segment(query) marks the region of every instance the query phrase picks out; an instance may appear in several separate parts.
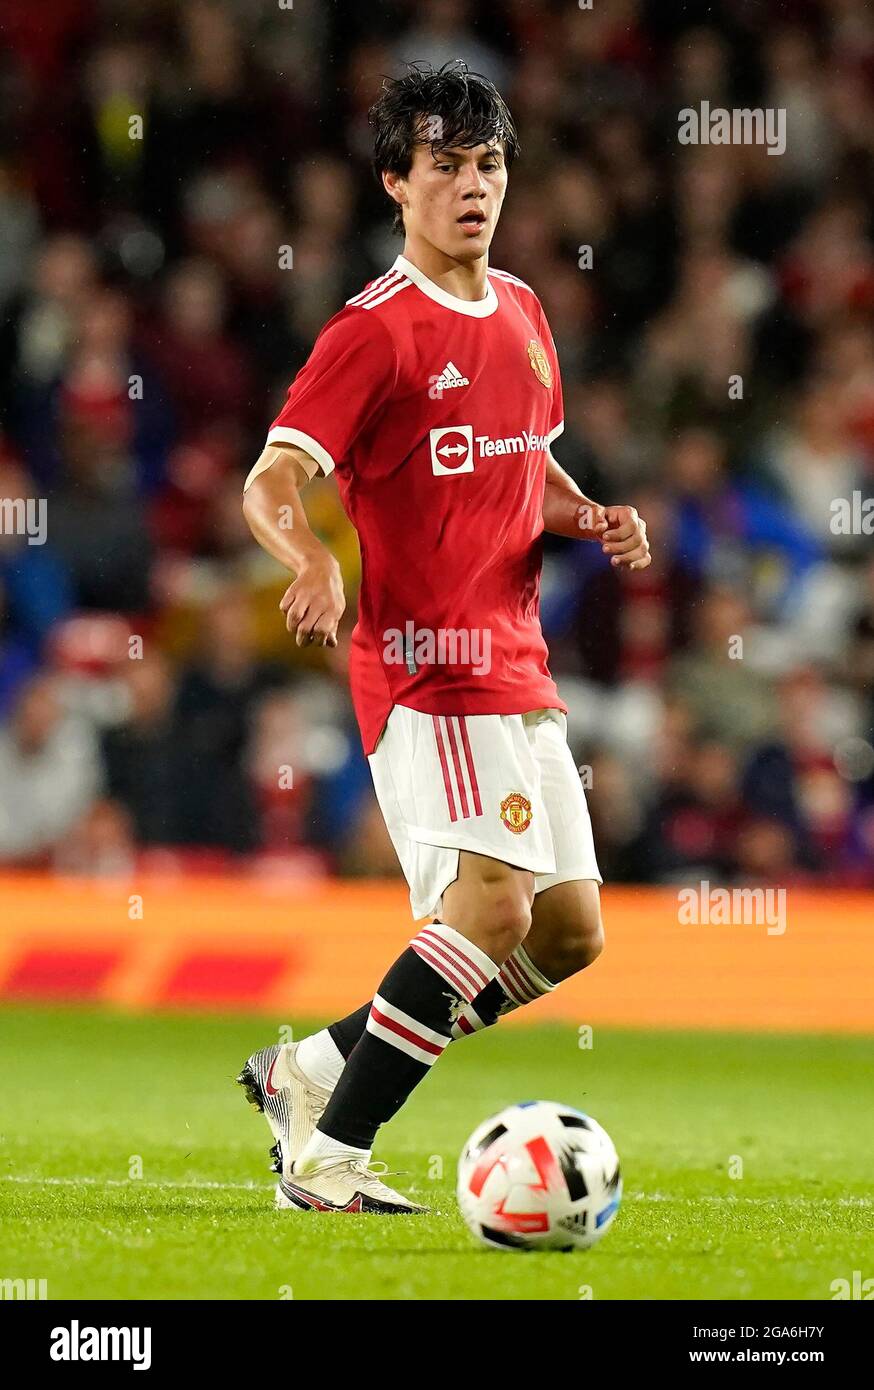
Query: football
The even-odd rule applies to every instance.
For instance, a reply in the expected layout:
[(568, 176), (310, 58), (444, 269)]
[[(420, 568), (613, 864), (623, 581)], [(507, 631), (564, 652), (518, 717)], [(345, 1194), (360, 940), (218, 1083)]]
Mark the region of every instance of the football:
[(597, 1122), (579, 1110), (553, 1102), (531, 1101), (510, 1106), (478, 1126), (465, 1144), (458, 1163), (457, 1195), (462, 1214), (472, 1234), (486, 1245), (503, 1250), (569, 1250), (589, 1248), (601, 1239), (615, 1219), (622, 1192), (619, 1160), (611, 1138)]

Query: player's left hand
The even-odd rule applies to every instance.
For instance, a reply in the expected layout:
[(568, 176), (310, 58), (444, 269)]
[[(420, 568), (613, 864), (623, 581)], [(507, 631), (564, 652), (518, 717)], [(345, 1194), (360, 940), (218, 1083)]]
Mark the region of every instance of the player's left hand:
[(652, 561), (645, 523), (633, 506), (609, 506), (604, 509), (608, 526), (600, 537), (603, 552), (611, 557), (611, 566), (624, 567), (633, 570), (642, 570), (649, 566)]

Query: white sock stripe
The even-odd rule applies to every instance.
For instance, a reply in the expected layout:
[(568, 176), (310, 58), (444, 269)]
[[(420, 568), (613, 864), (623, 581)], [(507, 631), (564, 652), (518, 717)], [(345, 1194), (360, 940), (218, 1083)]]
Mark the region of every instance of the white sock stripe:
[(514, 952), (505, 963), (505, 968), (509, 966), (520, 986), (524, 988), (528, 993), (531, 999), (540, 997), (542, 992), (536, 982), (529, 978), (521, 968)]
[(469, 965), (476, 968), (484, 978), (484, 985), (497, 976), (500, 968), (481, 948), (450, 926), (441, 922), (432, 922), (422, 929), (420, 935), (426, 931), (437, 935), (454, 948)]
[(451, 966), (443, 959), (434, 953), (433, 948), (416, 940), (411, 945), (412, 949), (463, 998), (469, 1003), (473, 1000), (480, 991), (466, 980)]
[(555, 982), (548, 980), (533, 962), (524, 949), (524, 945), (519, 945), (512, 954), (511, 957), (518, 966), (526, 979), (542, 994), (552, 991), (557, 987)]
[(532, 1001), (526, 998), (519, 997), (518, 992), (503, 972), (499, 977), (500, 985), (510, 1002), (516, 1006), (520, 1007)]
[(412, 949), (448, 979), (457, 984), (460, 991), (469, 1002), (481, 992), (483, 985), (452, 957), (448, 957), (447, 953), (437, 942), (420, 941), (413, 943)]
[(436, 933), (423, 929), (415, 940), (426, 946), (464, 979), (468, 981), (475, 994), (479, 993), (489, 982), (478, 968), (443, 938)]
[[(432, 1066), (440, 1054), (431, 1053), (418, 1046), (411, 1040), (386, 1027), (371, 1015), (368, 1018), (365, 1029), (378, 1038), (428, 1067)], [(448, 1045), (449, 1039), (445, 1038), (444, 1043)]]
[(407, 1013), (392, 1004), (378, 993), (374, 995), (373, 1003), (381, 1014), (418, 1035), (421, 1039), (437, 1045), (441, 1047), (445, 1046), (447, 1040), (446, 1035), (429, 1028)]
[[(453, 1038), (468, 1036), (472, 1032), (479, 1031), (487, 1026), (471, 1005), (468, 1005), (453, 1025), (452, 1030)], [(462, 1026), (462, 1020), (466, 1021), (467, 1027)]]
[(521, 1004), (532, 1002), (538, 995), (531, 985), (526, 981), (513, 962), (512, 957), (508, 957), (503, 966), (500, 977), (502, 984), (505, 988), (512, 986), (512, 992)]

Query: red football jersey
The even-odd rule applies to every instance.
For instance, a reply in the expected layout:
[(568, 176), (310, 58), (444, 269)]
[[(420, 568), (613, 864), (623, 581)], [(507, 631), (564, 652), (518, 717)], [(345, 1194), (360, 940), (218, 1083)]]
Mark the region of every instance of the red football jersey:
[(548, 445), (563, 429), (562, 390), (554, 343), (539, 301), (529, 286), (506, 272), (489, 269), (487, 297), (471, 303), (449, 295), (401, 255), (386, 274), (372, 282), (325, 325), (268, 435), (268, 443), (294, 443), (310, 453), (325, 474), (335, 469), (343, 506), (359, 535), (363, 577), (350, 661), (352, 695), (366, 753), (372, 752), (394, 703), (430, 714), (510, 714), (551, 707), (565, 710), (549, 672), (539, 618), (542, 512)]

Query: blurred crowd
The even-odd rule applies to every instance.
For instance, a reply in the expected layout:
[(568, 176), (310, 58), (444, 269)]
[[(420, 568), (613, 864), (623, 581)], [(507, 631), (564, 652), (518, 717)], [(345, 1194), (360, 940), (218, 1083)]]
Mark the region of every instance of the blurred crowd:
[[(874, 884), (874, 518), (863, 504), (874, 495), (874, 9), (864, 0), (716, 0), (668, 5), (654, 1), (397, 0), (374, 7), (247, 0), (4, 0), (0, 35), (0, 499), (47, 499), (46, 544), (30, 544), (7, 507), (0, 531), (0, 864), (100, 873), (147, 863), (314, 875), (398, 872), (373, 796), (349, 701), (345, 667), (359, 571), (358, 547), (329, 479), (306, 492), (311, 522), (341, 560), (352, 612), (337, 651), (301, 653), (290, 641), (277, 606), (289, 578), (253, 544), (240, 511), (241, 484), (321, 324), (398, 254), (387, 200), (370, 173), (367, 110), (382, 80), (409, 60), (462, 59), (497, 82), (514, 113), (522, 144), (490, 260), (533, 286), (549, 317), (562, 365), (567, 423), (555, 456), (597, 501), (634, 503), (647, 519), (656, 563), (642, 574), (616, 574), (596, 545), (546, 540), (542, 620), (592, 811), (602, 872), (608, 880)], [(775, 158), (762, 145), (679, 145), (677, 112), (706, 100), (714, 107), (779, 107), (787, 112), (787, 150)]]

